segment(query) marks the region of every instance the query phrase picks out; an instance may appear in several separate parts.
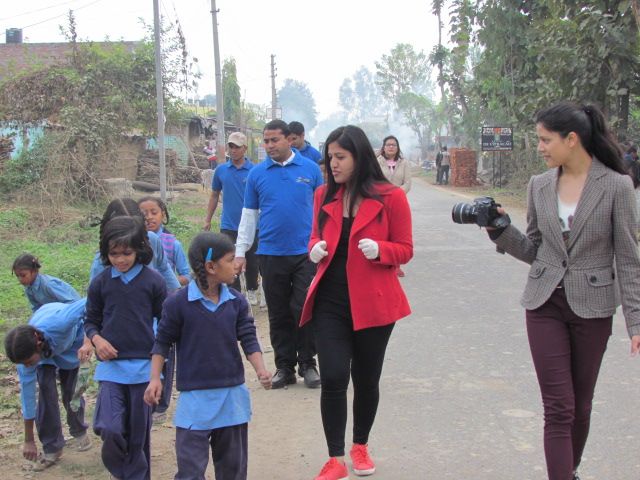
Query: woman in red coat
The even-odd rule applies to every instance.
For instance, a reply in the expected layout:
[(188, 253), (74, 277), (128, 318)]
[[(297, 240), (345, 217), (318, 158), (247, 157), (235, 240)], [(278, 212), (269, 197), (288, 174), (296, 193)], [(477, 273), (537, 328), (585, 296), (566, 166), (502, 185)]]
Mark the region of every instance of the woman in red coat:
[(364, 132), (356, 126), (345, 126), (334, 130), (327, 139), (323, 161), (328, 175), (327, 184), (317, 189), (315, 194), (313, 227), (309, 247), (311, 260), (318, 265), (317, 273), (310, 286), (301, 317), (301, 326), (310, 321), (314, 331), (322, 381), (321, 414), (330, 457), (315, 480), (340, 480), (348, 478), (348, 471), (344, 462), (347, 409), (347, 388), (351, 376), (354, 388), (353, 423), (353, 447), (349, 450), (355, 475), (371, 475), (376, 469), (367, 451), (368, 436), (374, 422), (379, 399), (379, 383), (386, 347), (396, 321), (408, 315), (410, 308), (396, 274), (396, 267), (409, 261), (413, 254), (411, 213), (404, 191), (388, 182), (382, 172), (373, 150)]

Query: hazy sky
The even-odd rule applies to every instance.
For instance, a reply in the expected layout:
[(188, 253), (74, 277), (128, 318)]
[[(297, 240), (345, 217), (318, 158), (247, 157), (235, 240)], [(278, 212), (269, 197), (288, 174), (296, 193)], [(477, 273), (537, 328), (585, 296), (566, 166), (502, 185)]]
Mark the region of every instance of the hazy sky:
[[(341, 83), (362, 65), (375, 69), (374, 62), (398, 43), (410, 43), (418, 50), (429, 52), (437, 41), (437, 20), (430, 12), (430, 0), (271, 0), (217, 0), (220, 47), (221, 58), (235, 57), (238, 69), (238, 79), (243, 97), (250, 102), (265, 105), (271, 102), (270, 55), (275, 53), (277, 70), (276, 88), (280, 88), (287, 77), (305, 82), (313, 94), (320, 119), (339, 109), (338, 92)], [(144, 18), (146, 22), (153, 24), (153, 0), (35, 0), (13, 1), (4, 0), (0, 13), (0, 42), (4, 42), (6, 28), (23, 28), (24, 42), (64, 42), (58, 25), (66, 25), (66, 11), (74, 9), (80, 39), (103, 40), (108, 36), (112, 40), (139, 40), (144, 34), (139, 18)], [(200, 81), (199, 96), (215, 92), (211, 0), (160, 0), (161, 15), (173, 19), (178, 18), (182, 26), (191, 55), (198, 58), (203, 77)]]

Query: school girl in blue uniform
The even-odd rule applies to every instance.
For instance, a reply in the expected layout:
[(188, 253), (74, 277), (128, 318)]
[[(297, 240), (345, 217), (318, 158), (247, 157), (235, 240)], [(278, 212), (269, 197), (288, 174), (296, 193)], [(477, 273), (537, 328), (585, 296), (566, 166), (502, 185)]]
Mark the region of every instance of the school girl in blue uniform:
[(174, 420), (176, 431), (177, 480), (204, 480), (211, 448), (216, 480), (243, 480), (247, 478), (248, 449), (247, 428), (251, 416), (250, 395), (245, 383), (243, 363), (238, 346), (238, 341), (264, 388), (271, 388), (271, 373), (266, 370), (247, 301), (238, 291), (228, 287), (235, 280), (234, 245), (226, 235), (208, 232), (204, 232), (195, 237), (189, 249), (189, 261), (196, 280), (166, 300), (153, 349), (151, 380), (145, 394), (145, 401), (150, 405), (156, 405), (161, 398), (162, 387), (160, 373), (166, 356), (172, 344), (176, 343), (177, 359), (177, 388), (180, 392)]
[(165, 255), (170, 266), (175, 272), (181, 285), (183, 286), (188, 284), (191, 278), (189, 265), (181, 242), (165, 227), (169, 222), (170, 216), (165, 202), (159, 198), (151, 196), (141, 198), (137, 203), (145, 219), (145, 225), (148, 232), (152, 232), (160, 237)]
[[(165, 203), (159, 198), (148, 196), (141, 198), (138, 202), (139, 207), (145, 219), (145, 225), (148, 232), (152, 232), (160, 237), (165, 256), (170, 266), (174, 270), (181, 285), (187, 285), (190, 279), (190, 269), (182, 245), (172, 233), (164, 227), (169, 221), (169, 213)], [(173, 345), (167, 354), (162, 372), (163, 380), (163, 391), (160, 401), (155, 407), (152, 415), (154, 424), (163, 423), (166, 419), (166, 413), (169, 407), (173, 389), (173, 383), (175, 367), (175, 350)]]
[(55, 302), (64, 303), (71, 303), (82, 298), (72, 286), (60, 279), (52, 276), (40, 273), (41, 264), (37, 258), (30, 254), (26, 253), (19, 256), (15, 259), (12, 267), (12, 271), (16, 276), (24, 288), (25, 295), (30, 303), (33, 313), (44, 304)]
[[(34, 469), (41, 470), (55, 464), (61, 456), (65, 441), (62, 430), (56, 381), (58, 376), (60, 382), (63, 402), (71, 435), (76, 439), (78, 449), (83, 451), (91, 447), (91, 443), (86, 433), (88, 427), (84, 420), (85, 401), (81, 397), (79, 408), (74, 412), (69, 406), (73, 394), (78, 373), (80, 350), (90, 351), (90, 345), (83, 346), (84, 333), (83, 326), (85, 299), (81, 299), (71, 303), (48, 303), (37, 310), (26, 325), (21, 325), (9, 331), (5, 337), (5, 352), (11, 362), (17, 364), (21, 390), (20, 394), (21, 398), (25, 436), (23, 448), (23, 455), (26, 459), (37, 462)], [(33, 433), (34, 422), (42, 445), (43, 454), (39, 456)], [(39, 389), (36, 394), (36, 383)]]
[(165, 281), (158, 273), (146, 266), (153, 256), (142, 221), (136, 217), (121, 216), (112, 219), (105, 225), (100, 242), (100, 255), (106, 269), (91, 281), (88, 291), (86, 310), (85, 331), (95, 348), (99, 362), (96, 368), (94, 379), (100, 382), (94, 417), (94, 431), (103, 439), (102, 454), (103, 463), (112, 476), (121, 480), (150, 480), (150, 445), (151, 411), (142, 398), (150, 376), (150, 352), (154, 342), (153, 319), (161, 316), (162, 304), (167, 294)]
[[(162, 275), (166, 282), (167, 288), (171, 291), (180, 288), (180, 284), (168, 261), (165, 257), (160, 237), (152, 232), (147, 232), (148, 241), (152, 250), (153, 256), (149, 266)], [(100, 223), (100, 237), (102, 237), (102, 233), (107, 222), (112, 219), (119, 216), (131, 216), (138, 217), (143, 221), (145, 221), (136, 201), (130, 198), (118, 198), (111, 201), (107, 207)], [(95, 255), (90, 272), (90, 280), (92, 280), (106, 268), (101, 260), (100, 251)]]

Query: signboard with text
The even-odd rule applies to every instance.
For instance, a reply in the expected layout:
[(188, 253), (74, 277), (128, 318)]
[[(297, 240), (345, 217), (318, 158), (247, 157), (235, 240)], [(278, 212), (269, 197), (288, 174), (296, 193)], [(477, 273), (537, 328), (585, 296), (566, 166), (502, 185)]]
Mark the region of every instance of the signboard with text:
[(509, 151), (513, 150), (513, 131), (512, 127), (488, 127), (482, 127), (481, 140), (481, 151)]

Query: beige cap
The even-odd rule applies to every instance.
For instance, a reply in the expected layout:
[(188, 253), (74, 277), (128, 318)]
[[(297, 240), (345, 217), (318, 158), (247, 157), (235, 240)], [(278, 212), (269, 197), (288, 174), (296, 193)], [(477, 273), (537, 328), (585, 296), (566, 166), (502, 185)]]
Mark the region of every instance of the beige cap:
[(233, 144), (237, 146), (247, 146), (247, 139), (245, 135), (239, 132), (234, 132), (229, 135), (228, 141), (227, 144)]

